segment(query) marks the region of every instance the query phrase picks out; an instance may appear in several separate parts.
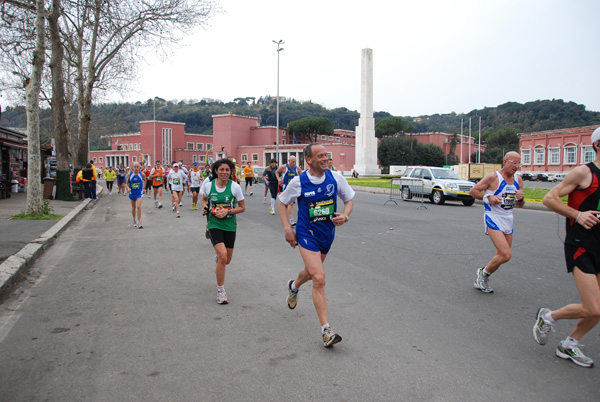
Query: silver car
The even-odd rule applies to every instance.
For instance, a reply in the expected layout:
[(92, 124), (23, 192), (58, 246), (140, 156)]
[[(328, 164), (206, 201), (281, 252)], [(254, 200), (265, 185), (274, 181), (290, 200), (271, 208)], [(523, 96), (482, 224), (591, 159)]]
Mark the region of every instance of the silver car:
[[(416, 166), (407, 168), (402, 178), (405, 183), (401, 184), (401, 192), (403, 200), (409, 200), (417, 192), (430, 199), (431, 202), (438, 205), (444, 204), (446, 200), (456, 200), (461, 201), (466, 206), (473, 206), (475, 199), (468, 194), (475, 183), (463, 179), (456, 173), (453, 170), (439, 167)], [(419, 184), (411, 186), (411, 182)]]

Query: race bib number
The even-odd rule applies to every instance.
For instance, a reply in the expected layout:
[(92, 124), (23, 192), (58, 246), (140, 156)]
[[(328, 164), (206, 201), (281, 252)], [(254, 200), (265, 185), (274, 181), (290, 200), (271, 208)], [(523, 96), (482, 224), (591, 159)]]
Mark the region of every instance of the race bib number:
[(180, 185), (181, 183), (181, 179), (177, 178), (174, 178), (172, 182), (172, 184), (176, 185)]
[(335, 211), (334, 208), (334, 201), (335, 200), (331, 199), (324, 200), (315, 202), (309, 202), (309, 210), (310, 222), (313, 223), (326, 221), (330, 221)]
[(516, 198), (516, 194), (510, 193), (503, 193), (501, 199), (502, 197), (502, 202), (500, 205), (502, 209), (508, 210), (513, 209), (515, 204)]
[(198, 186), (200, 182), (200, 181), (199, 177), (195, 176), (193, 176), (192, 179), (192, 185), (193, 183), (194, 187), (198, 187)]
[(162, 183), (162, 178), (163, 177), (159, 176), (155, 178), (155, 181), (160, 183), (161, 181)]
[(140, 189), (141, 187), (141, 183), (137, 182), (133, 183), (131, 183), (131, 188), (135, 190)]

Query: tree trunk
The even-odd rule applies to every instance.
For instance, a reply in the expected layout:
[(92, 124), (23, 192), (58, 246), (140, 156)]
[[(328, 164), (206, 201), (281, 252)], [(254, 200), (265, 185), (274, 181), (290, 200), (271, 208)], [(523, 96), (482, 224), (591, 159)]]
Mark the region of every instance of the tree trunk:
[(70, 193), (70, 183), (68, 177), (69, 166), (68, 149), (68, 130), (66, 122), (65, 107), (65, 91), (63, 66), (64, 60), (64, 48), (61, 41), (58, 20), (60, 16), (61, 0), (52, 0), (52, 11), (48, 19), (50, 31), (50, 36), (52, 52), (51, 61), (49, 66), (52, 74), (52, 100), (51, 105), (57, 164), (56, 191), (56, 199), (63, 200), (71, 200), (72, 196)]
[(40, 141), (39, 134), (39, 97), (41, 86), (41, 81), (44, 64), (45, 30), (44, 7), (44, 0), (36, 0), (36, 46), (33, 54), (32, 71), (31, 79), (26, 83), (25, 92), (26, 90), (28, 146), (28, 180), (27, 201), (26, 214), (41, 214), (42, 210), (42, 189), (40, 177), (41, 173)]

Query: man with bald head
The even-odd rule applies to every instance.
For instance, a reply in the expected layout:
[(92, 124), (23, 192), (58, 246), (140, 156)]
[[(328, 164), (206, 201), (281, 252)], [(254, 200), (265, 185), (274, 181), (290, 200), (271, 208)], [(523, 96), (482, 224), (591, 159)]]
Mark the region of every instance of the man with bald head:
[(510, 151), (504, 156), (502, 169), (488, 174), (470, 190), (470, 195), (479, 200), (484, 200), (484, 218), (485, 232), (490, 238), (496, 250), (495, 255), (487, 265), (477, 270), (474, 286), (485, 293), (492, 293), (493, 289), (489, 284), (489, 278), (500, 266), (511, 259), (511, 248), (513, 237), (513, 210), (515, 206), (522, 208), (525, 202), (523, 192), (523, 180), (516, 174), (521, 164), (521, 157), (519, 153)]

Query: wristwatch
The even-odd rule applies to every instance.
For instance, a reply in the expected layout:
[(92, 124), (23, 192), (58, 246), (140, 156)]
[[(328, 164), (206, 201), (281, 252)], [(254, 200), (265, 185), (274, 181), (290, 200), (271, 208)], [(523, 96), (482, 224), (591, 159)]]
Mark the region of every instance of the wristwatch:
[(231, 217), (232, 215), (232, 211), (230, 208), (227, 213), (227, 217)]
[(345, 218), (345, 223), (348, 222), (349, 218), (350, 217), (344, 214)]

